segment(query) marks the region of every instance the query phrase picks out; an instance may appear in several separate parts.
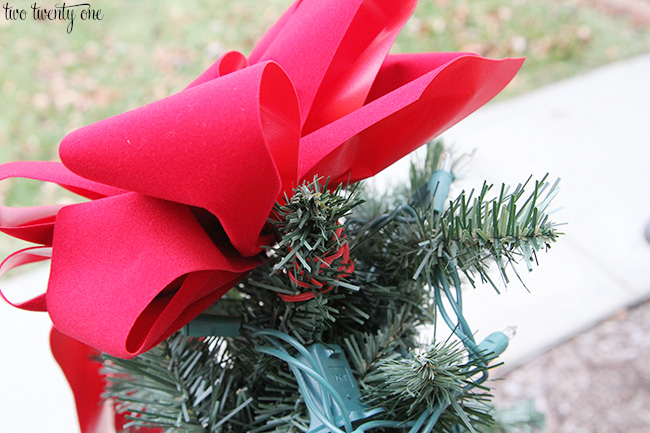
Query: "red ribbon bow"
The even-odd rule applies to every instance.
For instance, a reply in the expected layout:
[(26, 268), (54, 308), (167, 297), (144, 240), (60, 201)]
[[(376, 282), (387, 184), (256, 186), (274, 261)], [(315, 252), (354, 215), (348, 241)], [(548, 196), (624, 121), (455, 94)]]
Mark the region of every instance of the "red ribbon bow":
[(29, 262), (52, 258), (47, 293), (17, 307), (48, 311), (57, 330), (101, 351), (126, 358), (145, 352), (175, 332), (217, 300), (258, 263), (264, 225), (275, 201), (286, 191), (315, 175), (330, 177), (330, 185), (369, 178), (470, 114), (500, 92), (521, 67), (522, 59), (491, 60), (465, 53), (388, 54), (392, 43), (414, 9), (416, 0), (297, 0), (259, 42), (248, 58), (237, 52), (227, 53), (180, 93), (74, 131), (59, 145), (62, 163), (11, 163), (0, 166), (0, 179), (24, 177), (57, 183), (91, 200), (82, 204), (25, 208), (0, 207), (0, 231), (40, 245), (14, 254), (1, 263), (0, 273)]

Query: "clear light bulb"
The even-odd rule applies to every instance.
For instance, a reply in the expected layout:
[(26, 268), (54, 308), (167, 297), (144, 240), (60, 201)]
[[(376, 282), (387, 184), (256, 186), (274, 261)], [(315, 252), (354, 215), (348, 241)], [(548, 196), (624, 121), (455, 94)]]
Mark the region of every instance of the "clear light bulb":
[(437, 170), (443, 170), (447, 172), (451, 172), (452, 166), (451, 153), (447, 151), (443, 151), (441, 155), (440, 156), (437, 167)]
[(509, 326), (502, 331), (503, 333), (508, 339), (510, 342), (516, 335), (517, 331), (517, 327), (515, 326)]

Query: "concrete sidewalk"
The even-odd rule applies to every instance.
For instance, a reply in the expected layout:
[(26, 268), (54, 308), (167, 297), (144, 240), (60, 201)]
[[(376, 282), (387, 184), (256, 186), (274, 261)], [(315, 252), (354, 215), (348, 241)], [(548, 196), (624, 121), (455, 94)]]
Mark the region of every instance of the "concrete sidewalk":
[[(548, 253), (539, 255), (540, 267), (523, 276), (530, 293), (514, 281), (505, 293), (498, 295), (488, 286), (469, 291), (465, 295), (465, 315), (478, 338), (511, 325), (517, 326), (518, 334), (503, 357), (507, 368), (514, 367), (620, 310), (650, 296), (650, 245), (643, 239), (643, 230), (650, 217), (650, 106), (650, 54), (595, 70), (590, 73), (546, 87), (514, 99), (488, 105), (446, 133), (444, 137), (446, 143), (462, 149), (478, 148), (468, 176), (458, 183), (464, 188), (480, 187), (484, 179), (499, 185), (503, 182), (514, 184), (525, 181), (531, 173), (538, 179), (549, 171), (551, 178), (562, 177), (560, 194), (554, 202), (565, 209), (554, 215), (555, 220), (569, 223), (562, 229), (566, 233)], [(0, 388), (12, 391), (3, 393), (0, 404), (4, 431), (23, 433), (38, 431), (59, 432), (77, 432), (72, 397), (60, 372), (51, 357), (47, 343), (48, 320), (46, 315), (18, 311), (0, 301), (0, 319), (6, 356), (0, 357)], [(45, 287), (47, 271), (19, 276), (2, 284), (6, 290), (35, 285)], [(408, 161), (401, 161), (379, 176), (378, 183), (406, 178)]]
[(531, 173), (538, 179), (548, 172), (552, 178), (561, 177), (561, 191), (554, 204), (565, 208), (552, 216), (557, 221), (567, 222), (562, 231), (566, 233), (548, 253), (539, 255), (540, 267), (523, 277), (531, 293), (513, 283), (504, 295), (498, 296), (487, 287), (467, 294), (466, 316), (481, 333), (501, 329), (509, 324), (517, 325), (519, 331), (505, 355), (506, 368), (513, 367), (622, 309), (650, 297), (650, 246), (643, 235), (650, 218), (650, 55), (645, 55), (549, 86), (518, 98), (488, 107), (450, 130), (445, 137), (450, 144), (477, 146), (475, 182), (467, 182), (478, 187), (483, 179), (499, 184), (523, 182)]

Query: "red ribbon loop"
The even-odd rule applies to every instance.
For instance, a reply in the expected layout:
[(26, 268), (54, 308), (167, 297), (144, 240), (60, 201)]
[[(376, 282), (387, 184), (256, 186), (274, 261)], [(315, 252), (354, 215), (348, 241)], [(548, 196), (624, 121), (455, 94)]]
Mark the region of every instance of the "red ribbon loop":
[(258, 258), (244, 258), (227, 243), (215, 244), (187, 206), (135, 193), (129, 193), (63, 208), (58, 215), (53, 248), (52, 267), (47, 295), (48, 310), (55, 326), (62, 332), (105, 352), (124, 358), (130, 358), (151, 348), (183, 326), (220, 297), (258, 263)]
[[(73, 173), (60, 163), (52, 162), (14, 162), (0, 165), (0, 181), (12, 178), (22, 178), (54, 183), (83, 197), (93, 199), (123, 193), (123, 190), (85, 179)], [(51, 245), (54, 227), (54, 218), (63, 205), (50, 205), (19, 208), (0, 206), (0, 231), (17, 238), (38, 244)]]
[[(0, 280), (9, 271), (18, 267), (51, 259), (52, 247), (31, 247), (16, 252), (7, 257), (0, 265)], [(9, 300), (4, 293), (0, 290), (0, 296), (13, 306), (24, 310), (33, 311), (46, 311), (46, 304), (45, 293), (32, 299), (24, 302), (15, 303)]]

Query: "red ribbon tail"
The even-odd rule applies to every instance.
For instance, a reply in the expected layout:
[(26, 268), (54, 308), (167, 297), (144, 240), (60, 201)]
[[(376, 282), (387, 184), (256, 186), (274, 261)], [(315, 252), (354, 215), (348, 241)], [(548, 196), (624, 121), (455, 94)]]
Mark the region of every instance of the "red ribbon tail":
[(61, 333), (53, 327), (50, 336), (50, 343), (53, 356), (61, 368), (69, 384), (74, 395), (81, 433), (111, 433), (115, 431), (113, 407), (110, 401), (103, 401), (102, 396), (105, 386), (105, 377), (100, 373), (101, 363), (98, 358), (100, 353), (94, 349)]

